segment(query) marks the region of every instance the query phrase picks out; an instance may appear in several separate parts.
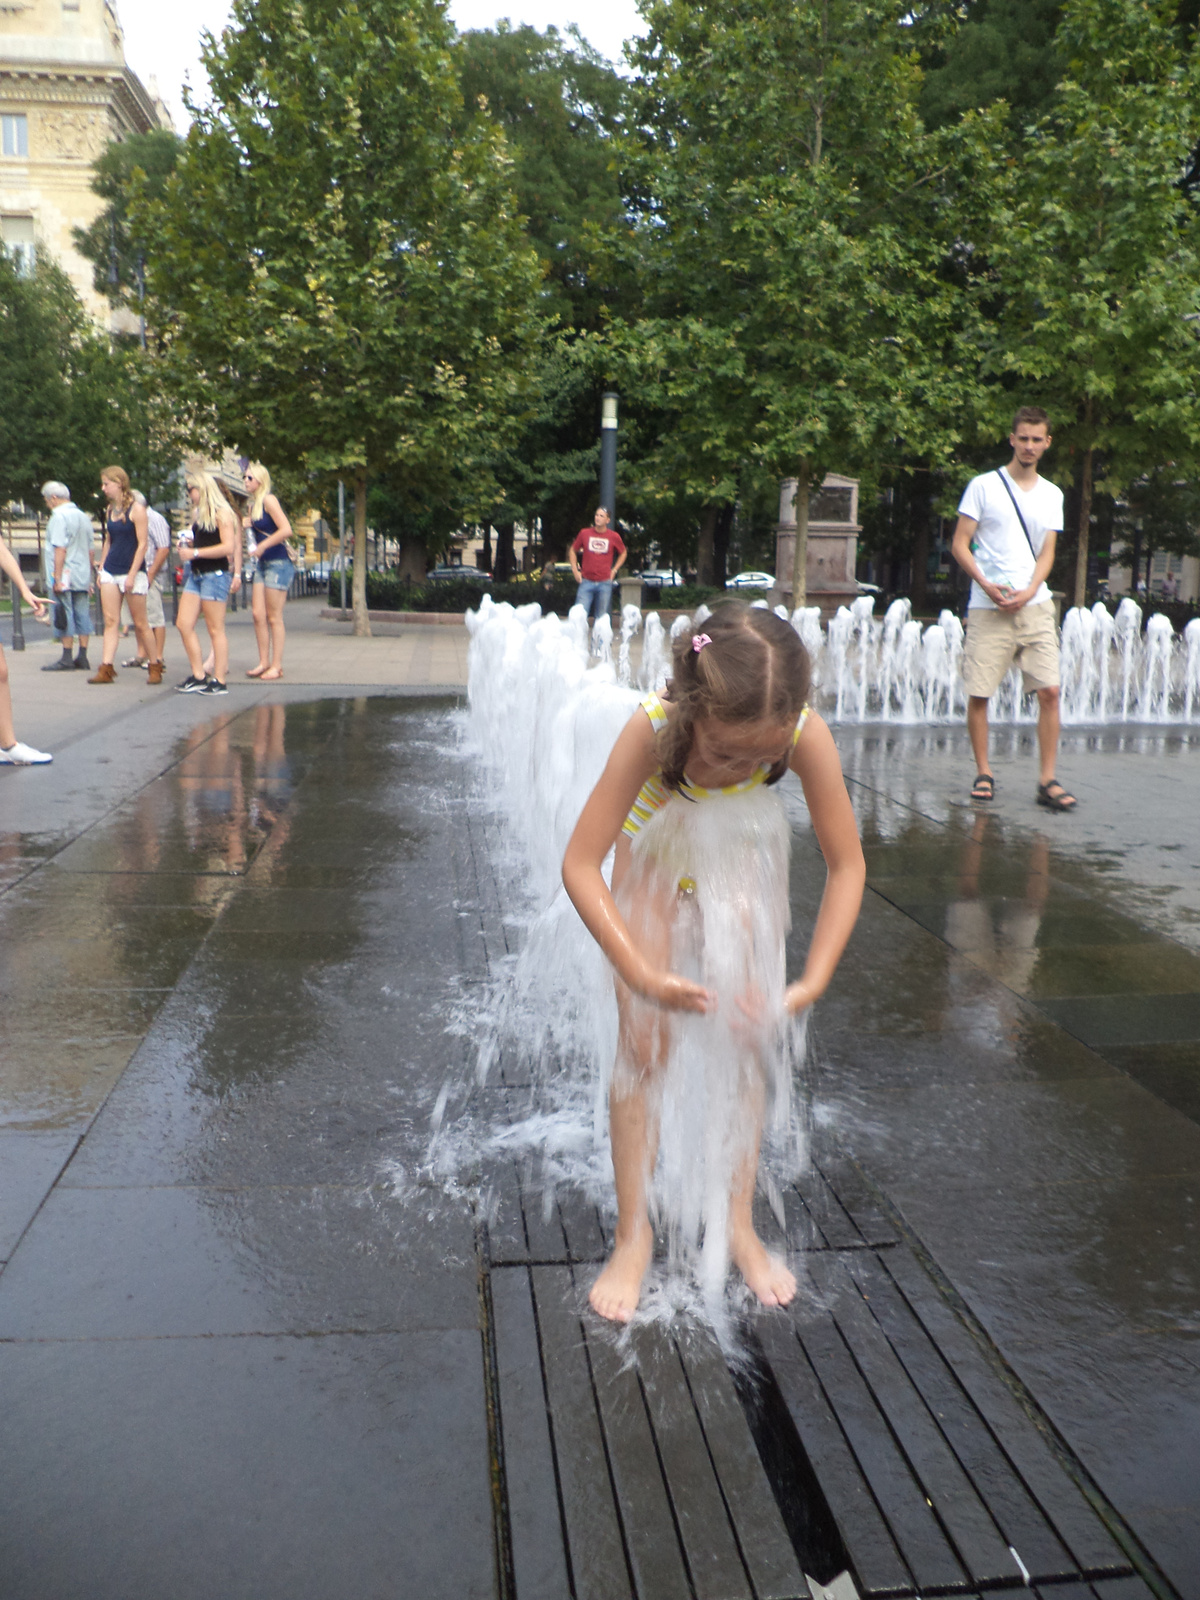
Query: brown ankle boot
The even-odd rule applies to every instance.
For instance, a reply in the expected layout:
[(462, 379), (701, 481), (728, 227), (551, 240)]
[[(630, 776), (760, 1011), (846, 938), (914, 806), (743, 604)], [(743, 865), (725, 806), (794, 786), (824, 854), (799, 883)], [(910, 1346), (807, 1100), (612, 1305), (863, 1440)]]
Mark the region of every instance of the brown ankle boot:
[(95, 684), (111, 683), (116, 681), (116, 673), (112, 664), (102, 663), (95, 674), (86, 681)]
[(148, 670), (148, 684), (153, 685), (161, 684), (163, 678), (164, 664), (162, 661), (151, 661)]

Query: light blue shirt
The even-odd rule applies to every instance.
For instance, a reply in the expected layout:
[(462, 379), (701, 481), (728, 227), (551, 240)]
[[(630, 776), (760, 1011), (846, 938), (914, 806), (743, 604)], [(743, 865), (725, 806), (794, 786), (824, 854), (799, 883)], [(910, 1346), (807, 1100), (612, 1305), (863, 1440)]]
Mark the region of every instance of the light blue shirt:
[(53, 585), (54, 573), (54, 550), (62, 547), (65, 551), (63, 574), (68, 590), (86, 591), (92, 582), (92, 565), (91, 558), (94, 542), (94, 530), (92, 520), (70, 501), (58, 506), (52, 511), (47, 528), (47, 547), (46, 556), (48, 582)]

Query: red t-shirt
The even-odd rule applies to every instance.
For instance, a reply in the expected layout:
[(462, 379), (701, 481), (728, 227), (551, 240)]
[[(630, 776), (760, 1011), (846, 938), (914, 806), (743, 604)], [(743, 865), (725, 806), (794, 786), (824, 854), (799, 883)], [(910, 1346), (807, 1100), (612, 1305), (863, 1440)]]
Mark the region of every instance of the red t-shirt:
[(571, 548), (580, 555), (582, 576), (585, 581), (606, 582), (611, 581), (613, 561), (620, 555), (624, 554), (626, 548), (619, 534), (609, 528), (601, 532), (593, 526), (581, 530)]

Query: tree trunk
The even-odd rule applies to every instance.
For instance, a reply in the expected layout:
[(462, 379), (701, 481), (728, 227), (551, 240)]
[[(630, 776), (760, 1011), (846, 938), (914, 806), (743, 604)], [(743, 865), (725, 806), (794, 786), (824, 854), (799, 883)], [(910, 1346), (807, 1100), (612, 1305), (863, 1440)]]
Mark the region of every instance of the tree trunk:
[(930, 544), (929, 507), (922, 503), (918, 509), (918, 519), (911, 550), (911, 578), (909, 590), (914, 616), (924, 616), (927, 606), (927, 587), (929, 548)]
[(805, 459), (799, 464), (795, 502), (796, 529), (793, 559), (791, 605), (793, 609), (807, 605), (807, 558), (810, 488), (810, 463)]
[(732, 501), (722, 507), (717, 520), (714, 536), (714, 572), (713, 583), (719, 588), (724, 588), (728, 575), (727, 564), (728, 548), (734, 519), (735, 505)]
[(355, 474), (355, 516), (352, 600), (354, 620), (354, 633), (356, 637), (371, 637), (371, 629), (367, 606), (366, 587), (367, 559), (367, 477), (365, 468), (357, 468)]
[(495, 578), (499, 582), (506, 582), (511, 579), (515, 565), (514, 546), (514, 523), (510, 521), (497, 526)]
[(424, 540), (406, 536), (402, 542), (398, 564), (398, 575), (402, 581), (419, 584), (424, 584), (426, 572), (426, 548)]
[(1090, 446), (1084, 454), (1080, 486), (1078, 525), (1078, 540), (1076, 558), (1074, 605), (1081, 608), (1086, 605), (1086, 597), (1093, 473), (1093, 450)]
[(703, 507), (701, 516), (697, 549), (697, 581), (699, 585), (711, 587), (714, 582), (714, 545), (715, 533), (720, 507), (714, 503)]
[(483, 537), (482, 548), (483, 570), (491, 572), (493, 565), (492, 540), (491, 538), (492, 526), (490, 521), (486, 520), (482, 523)]

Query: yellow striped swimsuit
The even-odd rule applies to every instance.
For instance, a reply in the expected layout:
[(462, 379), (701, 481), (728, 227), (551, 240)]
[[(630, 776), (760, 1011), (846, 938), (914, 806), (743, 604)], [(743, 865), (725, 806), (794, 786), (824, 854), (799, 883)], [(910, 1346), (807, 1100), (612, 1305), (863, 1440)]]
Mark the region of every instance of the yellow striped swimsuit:
[[(657, 773), (645, 782), (622, 826), (622, 833), (633, 839), (653, 815), (667, 805), (673, 795)], [(692, 801), (734, 795), (756, 788), (766, 781), (771, 769), (764, 764), (750, 777), (736, 784), (710, 789), (692, 783), (685, 778), (678, 792)], [(666, 725), (668, 718), (658, 695), (650, 694), (641, 701), (641, 707), (646, 713), (656, 734)], [(798, 740), (811, 708), (805, 705), (800, 715), (792, 740), (793, 748)]]

